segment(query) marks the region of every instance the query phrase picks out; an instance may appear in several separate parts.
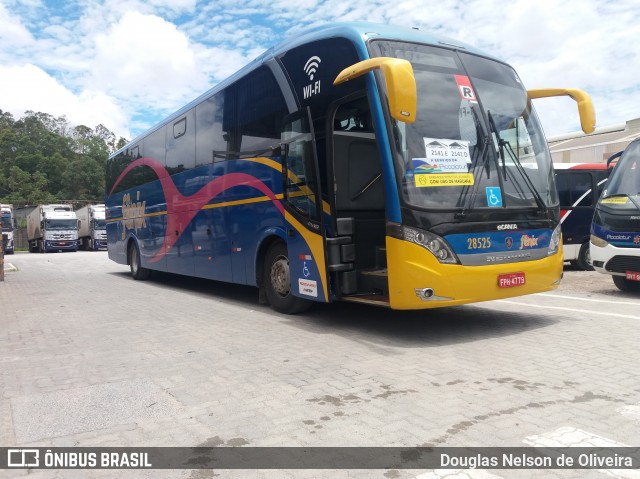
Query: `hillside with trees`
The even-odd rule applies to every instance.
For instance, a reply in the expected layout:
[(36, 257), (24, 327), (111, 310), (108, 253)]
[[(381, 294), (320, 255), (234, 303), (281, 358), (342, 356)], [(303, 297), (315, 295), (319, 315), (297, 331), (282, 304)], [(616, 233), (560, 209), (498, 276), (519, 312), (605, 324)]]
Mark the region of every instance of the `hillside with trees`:
[(56, 118), (46, 113), (27, 111), (21, 119), (16, 120), (11, 113), (0, 111), (0, 202), (18, 205), (31, 205), (64, 201), (80, 201), (103, 202), (105, 183), (105, 163), (109, 154), (123, 146), (128, 141), (123, 138), (116, 139), (116, 135), (101, 124), (93, 129), (83, 125), (75, 126), (70, 125), (64, 116)]

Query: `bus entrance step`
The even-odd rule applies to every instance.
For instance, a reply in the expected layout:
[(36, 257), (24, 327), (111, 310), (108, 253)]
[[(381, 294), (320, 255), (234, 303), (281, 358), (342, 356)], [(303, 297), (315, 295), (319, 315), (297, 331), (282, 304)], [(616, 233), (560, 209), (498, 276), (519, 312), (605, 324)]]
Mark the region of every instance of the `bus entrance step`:
[(389, 306), (389, 300), (388, 296), (372, 295), (355, 295), (351, 296), (343, 296), (341, 300), (345, 301), (368, 304), (382, 306)]
[(375, 269), (359, 271), (358, 282), (358, 292), (366, 294), (370, 292), (374, 292), (378, 295), (383, 296), (388, 296), (388, 272), (386, 268), (382, 269)]
[(386, 267), (381, 269), (367, 270), (360, 271), (360, 274), (366, 276), (384, 277), (385, 279), (388, 275), (388, 271)]

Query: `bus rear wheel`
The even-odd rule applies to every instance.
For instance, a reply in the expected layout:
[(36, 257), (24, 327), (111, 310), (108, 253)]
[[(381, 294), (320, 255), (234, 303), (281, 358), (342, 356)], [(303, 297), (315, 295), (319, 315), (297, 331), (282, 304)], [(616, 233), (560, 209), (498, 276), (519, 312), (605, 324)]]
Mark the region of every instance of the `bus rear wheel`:
[(267, 298), (272, 308), (278, 312), (286, 314), (293, 314), (302, 312), (308, 309), (312, 306), (312, 302), (292, 295), (290, 289), (290, 273), (288, 253), (285, 245), (281, 242), (277, 242), (270, 247), (266, 254), (265, 259), (263, 283)]
[(129, 247), (128, 254), (128, 259), (130, 267), (131, 274), (134, 280), (147, 280), (151, 274), (151, 270), (148, 269), (141, 266), (141, 260), (139, 250), (137, 245), (132, 242)]
[(640, 292), (640, 282), (628, 280), (626, 277), (614, 275), (612, 276), (615, 286), (622, 291), (629, 292)]

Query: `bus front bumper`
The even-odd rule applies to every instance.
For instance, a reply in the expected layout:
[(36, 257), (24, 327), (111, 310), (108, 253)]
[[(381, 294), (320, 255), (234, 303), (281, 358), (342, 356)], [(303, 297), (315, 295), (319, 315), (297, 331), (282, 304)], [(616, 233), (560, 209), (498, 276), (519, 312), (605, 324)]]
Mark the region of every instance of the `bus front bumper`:
[[(558, 285), (563, 275), (563, 256), (561, 247), (557, 253), (542, 259), (522, 262), (481, 266), (466, 266), (455, 264), (442, 264), (427, 250), (415, 244), (387, 236), (386, 240), (390, 305), (392, 309), (426, 309), (458, 305), (506, 298), (554, 290)], [(519, 277), (518, 285), (509, 284), (509, 281), (499, 281), (501, 275), (514, 275)]]
[(627, 247), (621, 248), (608, 243), (603, 248), (590, 243), (590, 252), (592, 265), (597, 272), (605, 274), (625, 276), (627, 271), (640, 271), (640, 247), (636, 248)]

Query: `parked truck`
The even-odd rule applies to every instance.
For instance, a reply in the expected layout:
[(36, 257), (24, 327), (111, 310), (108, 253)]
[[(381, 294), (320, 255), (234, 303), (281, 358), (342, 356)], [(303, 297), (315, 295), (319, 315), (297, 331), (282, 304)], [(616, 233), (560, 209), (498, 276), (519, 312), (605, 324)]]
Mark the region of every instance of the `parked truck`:
[(2, 235), (4, 243), (4, 254), (14, 254), (14, 231), (17, 227), (13, 211), (12, 205), (8, 204), (1, 204), (0, 208), (2, 228)]
[(75, 211), (78, 219), (78, 236), (80, 249), (88, 250), (107, 249), (105, 213), (105, 204), (97, 204), (95, 205), (87, 205)]
[(76, 214), (70, 205), (58, 204), (50, 204), (48, 205), (38, 205), (27, 217), (27, 236), (30, 252), (69, 251), (77, 251), (79, 245), (78, 236), (78, 223)]

